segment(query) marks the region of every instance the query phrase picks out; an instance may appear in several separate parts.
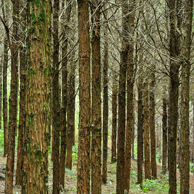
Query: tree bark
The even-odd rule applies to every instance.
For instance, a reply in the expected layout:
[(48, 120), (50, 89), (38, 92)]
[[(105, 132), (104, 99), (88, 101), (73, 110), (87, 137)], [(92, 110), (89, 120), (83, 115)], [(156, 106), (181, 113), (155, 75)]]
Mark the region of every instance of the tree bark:
[(189, 103), (190, 81), (190, 70), (191, 66), (190, 61), (190, 53), (191, 41), (192, 23), (193, 1), (191, 0), (185, 0), (184, 2), (183, 0), (184, 6), (184, 11), (183, 9), (184, 16), (183, 33), (184, 43), (183, 41), (182, 60), (183, 60), (182, 67), (182, 80), (181, 101), (181, 149), (180, 158), (181, 162), (180, 179), (180, 193), (183, 194), (189, 194), (189, 189), (190, 185), (189, 182), (190, 168), (189, 164), (190, 160), (190, 146), (189, 141), (190, 143), (189, 134)]
[[(7, 155), (8, 147), (7, 149), (8, 139), (8, 129), (7, 124), (8, 126), (7, 117), (7, 77), (8, 59), (8, 50), (9, 48), (8, 43), (8, 39), (5, 35), (4, 40), (4, 53), (3, 70), (3, 116), (4, 140), (4, 157), (8, 156)], [(5, 6), (2, 6), (3, 18), (6, 25), (8, 25), (9, 22), (8, 17), (9, 10), (7, 2), (6, 5), (4, 1), (5, 0), (2, 0), (2, 4)]]
[(165, 98), (163, 98), (163, 117), (162, 121), (163, 125), (162, 124), (163, 128), (163, 152), (162, 150), (163, 154), (161, 155), (163, 155), (162, 162), (162, 170), (163, 174), (166, 174), (167, 168), (167, 102)]
[(88, 1), (82, 0), (78, 0), (78, 24), (79, 46), (79, 105), (80, 109), (79, 116), (79, 136), (78, 155), (77, 188), (77, 193), (80, 194), (86, 193), (89, 194), (90, 192), (90, 47), (89, 24), (89, 10)]
[[(103, 92), (103, 167), (102, 178), (102, 182), (105, 184), (107, 181), (107, 169), (108, 145), (108, 110), (109, 106), (108, 101), (108, 62), (109, 64), (108, 58), (108, 54), (109, 50), (108, 45), (108, 40), (106, 37), (106, 40), (104, 48), (104, 66), (103, 89), (104, 89)], [(108, 29), (106, 25), (106, 28), (105, 36), (108, 36), (107, 31), (108, 33)], [(109, 24), (105, 24), (107, 25)]]
[(18, 79), (17, 72), (18, 54), (18, 42), (17, 44), (18, 36), (18, 30), (19, 10), (19, 5), (18, 1), (14, 0), (12, 0), (13, 6), (13, 33), (12, 46), (10, 42), (10, 46), (12, 47), (12, 53), (11, 72), (11, 86), (10, 90), (9, 107), (9, 124), (8, 145), (8, 152), (7, 159), (6, 172), (5, 193), (8, 194), (12, 194), (13, 192), (13, 184), (14, 166), (15, 146), (15, 137), (17, 125), (17, 83)]
[(91, 158), (91, 162), (92, 170), (91, 174), (92, 178), (91, 192), (93, 193), (100, 194), (101, 192), (101, 67), (100, 56), (101, 58), (100, 51), (100, 14), (101, 4), (100, 6), (101, 1), (99, 0), (93, 0), (93, 5), (91, 6), (92, 16), (92, 22), (93, 26), (92, 33), (92, 141)]
[(53, 136), (54, 134), (53, 140), (54, 138), (53, 151), (53, 193), (57, 194), (58, 192), (59, 194), (59, 144), (60, 120), (60, 111), (59, 92), (58, 94), (59, 88), (59, 40), (58, 36), (59, 24), (58, 14), (59, 10), (59, 0), (54, 0), (53, 25), (53, 31), (54, 29), (53, 36), (54, 49), (53, 54), (53, 70), (52, 74), (53, 78), (52, 87), (53, 91), (53, 102), (52, 113), (53, 119), (52, 128), (54, 131)]
[(169, 152), (169, 194), (173, 194), (177, 192), (176, 168), (176, 164), (177, 136), (177, 132), (178, 110), (178, 94), (179, 78), (178, 79), (180, 65), (177, 61), (173, 60), (179, 57), (180, 51), (179, 46), (180, 48), (180, 43), (179, 36), (176, 29), (180, 29), (181, 22), (180, 9), (181, 5), (179, 0), (177, 0), (177, 6), (176, 4), (176, 0), (172, 0), (168, 2), (168, 3), (170, 15), (170, 92), (169, 96), (170, 100), (169, 111), (170, 115), (170, 124), (168, 134), (169, 142), (168, 140)]
[[(20, 53), (20, 106), (19, 125), (18, 146), (17, 151), (17, 162), (16, 181), (16, 185), (22, 185), (22, 173), (23, 157), (22, 153), (23, 143), (23, 133), (25, 125), (25, 92), (26, 84), (25, 86), (26, 76), (26, 49), (21, 44)], [(24, 41), (25, 43), (26, 37), (26, 33), (25, 35), (26, 29), (27, 10), (25, 7), (25, 1), (22, 1), (20, 7), (21, 12), (20, 21), (21, 27), (22, 33), (21, 31), (22, 37), (22, 41)]]
[(113, 79), (112, 96), (112, 147), (111, 158), (111, 162), (114, 163), (116, 162), (116, 146), (117, 130), (117, 75), (114, 71)]
[(29, 32), (27, 44), (28, 52), (27, 62), (26, 93), (26, 123), (24, 133), (25, 140), (24, 141), (24, 159), (23, 180), (22, 193), (27, 194), (48, 193), (48, 152), (49, 138), (50, 102), (50, 74), (51, 52), (50, 46), (51, 44), (51, 1), (35, 1), (28, 2), (28, 26)]
[(144, 89), (143, 91), (144, 105), (143, 111), (144, 113), (144, 148), (145, 162), (144, 164), (145, 168), (144, 166), (145, 172), (145, 179), (149, 179), (151, 178), (150, 167), (150, 140), (149, 135), (150, 137), (149, 124), (149, 117), (148, 100), (148, 78), (145, 78), (144, 85), (143, 83), (144, 87), (143, 85)]

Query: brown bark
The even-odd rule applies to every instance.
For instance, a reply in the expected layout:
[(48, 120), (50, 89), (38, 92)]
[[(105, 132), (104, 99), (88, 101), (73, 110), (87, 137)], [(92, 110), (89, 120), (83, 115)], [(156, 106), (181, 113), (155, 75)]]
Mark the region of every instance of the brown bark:
[(119, 100), (118, 109), (118, 143), (117, 150), (118, 148), (117, 161), (117, 181), (116, 190), (117, 194), (123, 194), (124, 192), (124, 179), (125, 155), (125, 109), (126, 101), (125, 103), (126, 85), (126, 74), (128, 59), (128, 53), (129, 49), (128, 38), (127, 39), (128, 33), (128, 13), (129, 9), (128, 0), (123, 0), (125, 1), (121, 1), (122, 5), (122, 48), (121, 53), (120, 72), (119, 85), (119, 89), (118, 102)]
[[(102, 178), (102, 182), (105, 184), (107, 181), (107, 159), (108, 153), (107, 155), (108, 149), (108, 105), (109, 107), (108, 102), (108, 41), (105, 42), (104, 51), (104, 71), (103, 89), (104, 87), (103, 96), (103, 167)], [(105, 36), (108, 36), (106, 33)]]
[(82, 0), (78, 0), (78, 23), (79, 45), (79, 105), (80, 109), (79, 116), (79, 136), (78, 155), (77, 188), (77, 193), (80, 194), (86, 193), (89, 194), (90, 192), (90, 47), (89, 24), (89, 18), (88, 1)]
[[(193, 118), (193, 124), (192, 131), (193, 135), (192, 148), (192, 161), (194, 164), (194, 116)], [(194, 98), (192, 103), (193, 105), (193, 116), (194, 114)], [(194, 169), (193, 172), (194, 174)], [(193, 96), (194, 96), (194, 95), (193, 94)]]
[(59, 142), (60, 122), (60, 111), (59, 92), (58, 94), (59, 88), (59, 40), (58, 35), (59, 21), (58, 17), (59, 7), (59, 0), (54, 0), (54, 4), (53, 21), (53, 31), (54, 29), (53, 36), (54, 49), (53, 54), (53, 70), (52, 74), (53, 78), (52, 82), (53, 96), (53, 101), (52, 114), (53, 118), (52, 129), (54, 130), (54, 134), (53, 140), (54, 138), (53, 151), (53, 193), (55, 194), (59, 193)]
[[(17, 162), (16, 181), (16, 185), (22, 185), (22, 172), (23, 158), (22, 154), (23, 140), (23, 134), (25, 122), (25, 87), (26, 73), (26, 50), (21, 44), (20, 53), (20, 106), (19, 125), (18, 143), (17, 154)], [(23, 6), (25, 6), (25, 2), (24, 0), (20, 6), (20, 10), (22, 10), (20, 18), (21, 30), (22, 30), (21, 35), (22, 33), (22, 40), (25, 41), (26, 23), (27, 9)]]
[(190, 61), (190, 52), (191, 40), (192, 24), (193, 0), (185, 0), (184, 2), (183, 0), (184, 6), (184, 11), (183, 9), (184, 16), (183, 33), (184, 43), (183, 41), (183, 46), (182, 61), (183, 59), (182, 68), (182, 81), (181, 102), (181, 142), (180, 161), (181, 165), (180, 176), (180, 193), (183, 194), (189, 194), (189, 190), (190, 184), (189, 185), (190, 176), (189, 178), (190, 172), (190, 168), (189, 164), (190, 160), (190, 145), (189, 140), (190, 142), (189, 135), (190, 131), (189, 126), (189, 102), (190, 80), (190, 70), (191, 66)]
[(156, 153), (155, 130), (155, 93), (154, 95), (155, 89), (155, 65), (152, 65), (151, 69), (150, 82), (151, 82), (150, 85), (150, 128), (151, 144), (151, 164), (152, 174), (151, 174), (154, 179), (158, 178), (157, 177), (157, 172), (156, 157)]
[[(3, 125), (4, 131), (4, 157), (6, 157), (7, 153), (8, 136), (7, 117), (7, 77), (8, 59), (8, 48), (9, 50), (8, 44), (8, 40), (6, 36), (4, 38), (4, 53), (3, 70), (3, 119), (4, 127)], [(9, 14), (8, 4), (3, 4), (5, 3), (4, 0), (2, 0), (2, 4), (5, 6), (2, 6), (3, 18), (6, 25), (8, 25), (8, 12)]]
[(113, 79), (112, 96), (112, 144), (111, 161), (112, 163), (116, 162), (116, 145), (117, 129), (117, 76), (115, 72), (114, 73)]
[[(48, 193), (48, 156), (49, 134), (50, 106), (50, 73), (51, 51), (50, 47), (51, 43), (51, 1), (41, 1), (37, 4), (37, 0), (33, 0), (28, 5), (28, 26), (29, 32), (27, 44), (28, 52), (27, 63), (26, 86), (26, 123), (24, 133), (24, 157), (23, 180), (22, 193), (27, 194), (43, 193)], [(38, 22), (33, 22), (36, 20)]]
[[(176, 145), (177, 139), (177, 131), (178, 111), (178, 95), (179, 77), (178, 79), (179, 69), (180, 65), (173, 59), (178, 57), (180, 52), (180, 43), (179, 36), (176, 29), (180, 29), (181, 21), (180, 14), (180, 10), (181, 4), (179, 0), (177, 0), (177, 5), (176, 4), (176, 0), (172, 0), (168, 2), (168, 3), (170, 15), (170, 64), (170, 92), (169, 96), (170, 100), (169, 110), (170, 116), (169, 114), (170, 124), (168, 133), (169, 158), (169, 194), (173, 194), (177, 192), (176, 168), (176, 157), (177, 143)], [(176, 9), (177, 6), (177, 10)]]
[(18, 26), (19, 8), (19, 4), (16, 0), (12, 0), (13, 6), (13, 34), (12, 45), (12, 47), (10, 42), (10, 45), (12, 54), (11, 71), (11, 86), (10, 90), (9, 107), (9, 124), (8, 145), (8, 153), (7, 157), (6, 174), (5, 193), (9, 194), (13, 193), (13, 181), (14, 165), (15, 145), (15, 134), (17, 126), (17, 80), (18, 82), (17, 76), (17, 72), (16, 68), (18, 60), (18, 47), (17, 43), (18, 37)]
[(163, 151), (162, 158), (162, 170), (163, 174), (166, 174), (167, 168), (167, 102), (165, 98), (163, 98), (163, 116), (162, 121), (163, 125), (162, 123), (163, 133), (163, 146), (162, 146), (163, 148), (162, 153)]
[[(134, 77), (134, 54), (133, 56), (134, 50), (134, 43), (133, 37), (132, 37), (128, 35), (128, 42), (129, 46), (128, 55), (127, 74), (127, 120), (125, 146), (125, 161), (124, 180), (124, 188), (128, 194), (129, 192), (130, 183), (131, 163), (131, 153), (132, 143), (133, 119), (133, 97)], [(129, 9), (129, 13), (131, 13), (132, 14), (128, 14), (128, 33), (135, 34), (133, 33), (134, 29), (134, 21), (135, 11), (134, 13), (135, 5), (135, 1), (132, 1), (130, 4)]]
[[(137, 183), (141, 185), (142, 187), (143, 183), (143, 114), (143, 104), (142, 106), (143, 101), (142, 96), (143, 82), (142, 75), (140, 75), (138, 82), (138, 145), (137, 162), (138, 160), (137, 164), (138, 176)], [(141, 63), (140, 65), (139, 72), (141, 73), (143, 69)]]
[(144, 99), (144, 109), (143, 107), (144, 115), (144, 148), (145, 162), (144, 164), (145, 168), (144, 166), (145, 172), (145, 179), (149, 179), (151, 178), (150, 167), (150, 140), (149, 135), (150, 137), (149, 124), (149, 117), (148, 100), (148, 78), (145, 78), (143, 95)]
[(101, 1), (99, 0), (93, 0), (93, 5), (91, 6), (92, 16), (92, 22), (93, 26), (92, 33), (92, 139), (91, 160), (91, 164), (92, 168), (91, 177), (92, 175), (91, 192), (93, 193), (100, 194), (101, 192), (101, 72), (100, 51), (100, 10), (101, 6), (100, 5)]
[[(67, 145), (67, 132), (66, 126), (67, 122), (66, 118), (67, 108), (67, 59), (66, 57), (67, 53), (68, 39), (67, 28), (67, 24), (69, 21), (71, 10), (71, 4), (69, 0), (66, 2), (68, 5), (68, 7), (65, 13), (65, 14), (62, 15), (62, 19), (63, 23), (61, 24), (63, 25), (62, 30), (62, 35), (64, 43), (63, 42), (62, 49), (62, 68), (63, 66), (62, 73), (62, 101), (61, 120), (61, 145), (60, 164), (60, 169), (59, 180), (60, 184), (64, 189), (65, 170), (66, 149)], [(64, 0), (62, 3), (62, 9), (64, 8), (65, 2)]]

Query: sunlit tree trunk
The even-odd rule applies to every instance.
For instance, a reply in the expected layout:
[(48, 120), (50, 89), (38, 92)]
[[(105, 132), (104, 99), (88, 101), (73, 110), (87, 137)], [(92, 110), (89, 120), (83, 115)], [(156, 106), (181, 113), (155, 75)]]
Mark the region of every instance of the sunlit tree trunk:
[(86, 193), (90, 193), (90, 47), (89, 24), (89, 8), (88, 1), (82, 0), (78, 0), (78, 24), (79, 46), (79, 105), (80, 109), (79, 116), (79, 138), (78, 153), (77, 188), (77, 193), (80, 194)]
[(23, 172), (24, 180), (22, 188), (22, 193), (27, 194), (48, 193), (48, 156), (49, 134), (50, 106), (50, 78), (51, 48), (50, 50), (51, 42), (51, 1), (35, 1), (28, 2), (28, 26), (29, 32), (27, 43), (28, 52), (27, 61), (26, 94), (26, 124), (24, 134), (25, 139), (24, 142), (24, 167)]

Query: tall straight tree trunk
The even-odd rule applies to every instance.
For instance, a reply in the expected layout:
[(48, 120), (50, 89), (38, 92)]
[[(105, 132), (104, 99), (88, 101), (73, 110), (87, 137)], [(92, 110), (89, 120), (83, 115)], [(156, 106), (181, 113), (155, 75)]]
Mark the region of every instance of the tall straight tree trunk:
[(189, 141), (190, 143), (189, 134), (189, 102), (190, 80), (190, 69), (191, 65), (190, 62), (190, 54), (191, 40), (192, 24), (193, 0), (185, 0), (184, 2), (183, 0), (184, 6), (184, 12), (183, 10), (184, 16), (183, 35), (184, 37), (182, 59), (183, 59), (182, 70), (182, 78), (181, 105), (181, 155), (180, 160), (181, 158), (180, 183), (180, 193), (183, 194), (189, 193), (189, 185), (190, 187), (189, 180), (190, 168), (189, 164), (190, 160), (190, 146)]
[(59, 142), (60, 122), (60, 111), (59, 92), (58, 94), (59, 88), (59, 40), (58, 36), (59, 24), (58, 14), (59, 10), (59, 0), (54, 0), (54, 4), (53, 21), (53, 41), (54, 45), (53, 58), (53, 73), (52, 71), (53, 80), (52, 84), (53, 88), (52, 87), (53, 91), (53, 108), (52, 106), (53, 112), (53, 121), (52, 125), (54, 132), (53, 136), (54, 134), (53, 140), (54, 138), (53, 151), (53, 193), (57, 194), (58, 192), (59, 194)]
[[(6, 157), (7, 153), (8, 135), (7, 118), (7, 77), (8, 59), (8, 48), (9, 50), (8, 43), (8, 39), (6, 35), (5, 34), (4, 41), (4, 54), (3, 71), (3, 117), (4, 139), (4, 157)], [(6, 5), (4, 1), (5, 0), (2, 0), (2, 4), (5, 6), (2, 6), (3, 18), (6, 25), (8, 25), (9, 21), (8, 20), (8, 16), (9, 10), (7, 2)]]
[(28, 52), (27, 62), (26, 93), (26, 124), (24, 134), (25, 139), (24, 142), (25, 146), (24, 155), (24, 165), (23, 174), (25, 182), (23, 182), (22, 193), (27, 194), (48, 193), (48, 158), (49, 132), (50, 108), (50, 75), (51, 51), (50, 47), (51, 43), (51, 1), (35, 1), (28, 2), (28, 24), (29, 32), (27, 44)]
[(72, 147), (74, 143), (74, 139), (75, 121), (75, 68), (76, 64), (75, 64), (72, 59), (71, 64), (70, 70), (69, 72), (68, 89), (68, 100), (67, 117), (68, 130), (67, 147), (67, 168), (72, 169)]
[[(67, 56), (66, 58), (67, 52), (68, 40), (67, 27), (67, 23), (69, 22), (71, 10), (71, 5), (70, 0), (69, 0), (66, 2), (68, 6), (66, 10), (65, 14), (62, 15), (62, 22), (63, 20), (62, 27), (62, 33), (63, 41), (64, 41), (62, 45), (62, 86), (62, 101), (61, 120), (61, 146), (60, 165), (60, 169), (59, 180), (60, 184), (64, 189), (65, 170), (65, 165), (67, 141), (67, 131), (66, 127), (67, 123), (66, 119), (67, 105)], [(65, 1), (63, 1), (62, 4), (62, 10), (63, 10), (65, 5)]]
[(120, 1), (121, 5), (122, 3), (122, 46), (121, 55), (120, 70), (119, 87), (119, 91), (118, 102), (119, 100), (118, 109), (118, 145), (117, 150), (118, 148), (117, 161), (117, 167), (116, 190), (117, 194), (123, 194), (124, 192), (124, 177), (125, 157), (125, 150), (124, 152), (125, 146), (125, 107), (126, 101), (125, 103), (126, 87), (126, 74), (128, 59), (129, 44), (128, 43), (128, 17), (129, 17), (128, 13), (129, 9), (129, 5), (127, 0)]
[[(108, 145), (108, 106), (109, 108), (108, 99), (108, 51), (109, 53), (108, 46), (108, 38), (106, 38), (106, 40), (104, 48), (104, 66), (103, 89), (104, 89), (103, 94), (103, 167), (102, 178), (102, 182), (105, 184), (107, 181), (107, 169)], [(106, 30), (105, 36), (108, 36), (107, 31), (108, 33), (108, 29), (106, 25)], [(105, 24), (107, 25), (109, 24)]]
[(89, 8), (88, 1), (82, 0), (78, 0), (78, 24), (79, 46), (79, 105), (80, 109), (79, 116), (79, 136), (78, 155), (77, 188), (77, 193), (79, 194), (86, 193), (90, 193), (90, 47), (89, 24)]
[(132, 37), (134, 31), (134, 21), (135, 11), (134, 13), (135, 5), (135, 1), (132, 1), (130, 4), (129, 9), (129, 13), (132, 13), (128, 15), (128, 33), (129, 33), (132, 34), (130, 38), (129, 34), (128, 34), (129, 48), (128, 55), (127, 74), (127, 119), (125, 147), (125, 161), (124, 180), (124, 189), (129, 193), (130, 182), (131, 162), (132, 139), (133, 123), (133, 97), (134, 77), (134, 44), (133, 35)]
[(17, 44), (18, 36), (18, 31), (19, 11), (19, 2), (15, 0), (12, 0), (13, 6), (13, 30), (12, 49), (12, 53), (11, 74), (11, 86), (10, 90), (9, 109), (9, 124), (8, 145), (8, 153), (7, 157), (6, 174), (5, 193), (9, 194), (13, 193), (13, 184), (14, 166), (15, 146), (15, 136), (17, 125), (17, 80), (18, 82), (17, 75), (17, 68), (16, 68), (18, 60), (18, 42)]
[(155, 65), (152, 64), (151, 70), (150, 81), (150, 127), (151, 143), (151, 164), (152, 174), (151, 174), (154, 179), (158, 178), (157, 177), (157, 172), (156, 157), (156, 153), (155, 130), (155, 93), (154, 95), (155, 87)]
[[(143, 103), (142, 105), (143, 101), (142, 91), (143, 89), (143, 79), (141, 74), (138, 81), (138, 139), (138, 147), (137, 160), (138, 178), (137, 183), (141, 185), (142, 187), (143, 181)], [(140, 63), (139, 72), (141, 73), (143, 70), (142, 66)]]
[(101, 72), (100, 51), (100, 10), (101, 6), (100, 5), (101, 1), (99, 0), (93, 0), (93, 5), (91, 6), (92, 14), (92, 28), (93, 26), (92, 33), (92, 139), (91, 160), (91, 164), (92, 168), (91, 173), (92, 179), (91, 192), (93, 193), (100, 194), (101, 192)]
[(112, 96), (112, 144), (111, 161), (112, 163), (116, 162), (116, 145), (117, 129), (117, 76), (116, 72), (114, 72), (113, 79)]
[[(23, 134), (25, 122), (25, 93), (26, 69), (26, 49), (21, 44), (20, 53), (20, 106), (19, 125), (18, 146), (17, 151), (17, 163), (16, 180), (16, 184), (18, 185), (22, 185), (22, 170), (23, 158), (22, 154), (23, 140)], [(25, 3), (27, 3), (23, 0), (21, 3), (20, 8), (21, 12), (20, 21), (22, 33), (22, 41), (24, 41), (25, 43), (26, 37), (26, 33), (25, 35), (26, 29), (27, 10), (25, 7)]]
[(143, 94), (144, 100), (144, 109), (143, 107), (144, 115), (144, 148), (145, 162), (144, 166), (145, 170), (145, 179), (149, 179), (151, 178), (150, 169), (150, 140), (149, 135), (150, 137), (149, 128), (149, 117), (148, 100), (148, 78), (145, 78)]
[(163, 144), (162, 149), (163, 147), (162, 153), (163, 151), (162, 158), (162, 170), (163, 174), (166, 174), (167, 166), (167, 159), (166, 161), (167, 157), (167, 102), (165, 98), (163, 98), (163, 116), (162, 121), (163, 125), (162, 123), (163, 135)]
[[(173, 194), (177, 192), (176, 168), (176, 163), (177, 137), (177, 133), (178, 111), (178, 95), (179, 77), (178, 79), (179, 72), (179, 68), (180, 66), (177, 61), (173, 60), (176, 59), (179, 55), (180, 51), (179, 46), (180, 48), (180, 41), (177, 32), (176, 28), (178, 28), (180, 32), (180, 24), (181, 26), (180, 17), (180, 10), (181, 4), (179, 0), (172, 0), (168, 2), (170, 15), (170, 68), (170, 98), (169, 112), (170, 114), (170, 124), (168, 134), (169, 142), (168, 140), (169, 146), (169, 188), (169, 194)], [(177, 1), (177, 6), (176, 4)]]

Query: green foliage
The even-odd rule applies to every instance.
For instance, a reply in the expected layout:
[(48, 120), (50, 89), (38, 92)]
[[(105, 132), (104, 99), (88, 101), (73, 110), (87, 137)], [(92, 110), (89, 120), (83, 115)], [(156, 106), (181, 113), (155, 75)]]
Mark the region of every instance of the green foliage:
[(78, 160), (78, 145), (76, 145), (72, 147), (72, 160), (74, 161)]
[(194, 172), (194, 163), (190, 162), (190, 172)]

